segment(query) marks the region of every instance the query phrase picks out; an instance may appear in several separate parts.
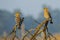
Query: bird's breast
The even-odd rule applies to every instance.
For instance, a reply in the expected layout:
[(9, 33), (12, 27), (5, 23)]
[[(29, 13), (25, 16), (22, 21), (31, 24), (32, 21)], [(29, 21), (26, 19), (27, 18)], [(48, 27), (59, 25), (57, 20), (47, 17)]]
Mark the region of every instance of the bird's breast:
[(45, 18), (49, 18), (49, 13), (48, 12), (44, 12), (44, 16)]

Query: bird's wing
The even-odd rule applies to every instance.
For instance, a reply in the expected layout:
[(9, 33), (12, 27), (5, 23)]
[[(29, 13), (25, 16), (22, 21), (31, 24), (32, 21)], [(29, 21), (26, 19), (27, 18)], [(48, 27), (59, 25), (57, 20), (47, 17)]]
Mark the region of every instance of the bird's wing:
[(48, 12), (48, 13), (50, 17), (51, 18), (52, 18), (50, 12)]

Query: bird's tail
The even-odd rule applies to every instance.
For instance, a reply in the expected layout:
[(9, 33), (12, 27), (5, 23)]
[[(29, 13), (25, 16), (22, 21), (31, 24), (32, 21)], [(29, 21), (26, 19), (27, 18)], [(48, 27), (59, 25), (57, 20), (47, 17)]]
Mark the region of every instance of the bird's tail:
[(52, 18), (50, 21), (51, 24), (53, 24)]

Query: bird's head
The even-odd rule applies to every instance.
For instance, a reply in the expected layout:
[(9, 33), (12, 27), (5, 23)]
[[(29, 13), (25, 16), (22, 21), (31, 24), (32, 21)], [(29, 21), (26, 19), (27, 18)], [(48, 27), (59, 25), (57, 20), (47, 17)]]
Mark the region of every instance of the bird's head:
[(15, 17), (20, 17), (20, 13), (18, 12), (16, 12)]
[(48, 12), (48, 7), (47, 9), (45, 6), (44, 11)]

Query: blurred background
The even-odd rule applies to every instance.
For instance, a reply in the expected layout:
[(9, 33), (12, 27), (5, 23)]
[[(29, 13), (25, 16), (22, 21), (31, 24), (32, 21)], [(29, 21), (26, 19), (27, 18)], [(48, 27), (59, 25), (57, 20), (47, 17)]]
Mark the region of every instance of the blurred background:
[[(14, 14), (15, 10), (20, 10), (22, 14), (22, 17), (24, 17), (25, 30), (26, 28), (27, 30), (31, 28), (31, 26), (34, 21), (35, 20), (36, 20), (41, 23), (44, 19), (43, 12), (43, 8), (45, 7), (49, 8), (49, 10), (53, 19), (53, 24), (49, 24), (48, 27), (50, 32), (54, 34), (60, 34), (60, 0), (0, 0), (0, 35), (1, 37), (3, 33), (6, 32), (8, 33), (11, 32), (12, 29), (15, 23), (15, 15), (14, 17), (15, 13)], [(39, 24), (36, 23), (34, 23), (33, 28), (34, 28)]]

